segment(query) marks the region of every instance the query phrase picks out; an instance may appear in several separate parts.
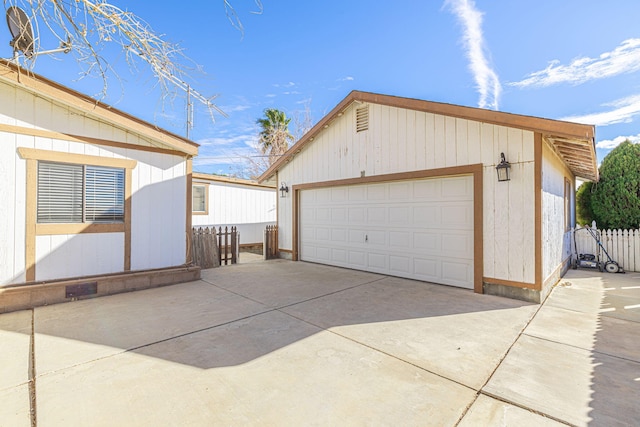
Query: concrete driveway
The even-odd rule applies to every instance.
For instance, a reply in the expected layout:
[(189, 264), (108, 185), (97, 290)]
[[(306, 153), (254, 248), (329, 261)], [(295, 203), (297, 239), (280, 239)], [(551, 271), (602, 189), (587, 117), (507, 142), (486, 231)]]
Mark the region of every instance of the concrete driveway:
[(281, 425), (432, 425), (437, 426), (526, 425), (635, 425), (640, 418), (640, 274), (610, 275), (587, 271), (571, 271), (541, 306), (449, 287), (300, 262), (276, 261), (238, 265), (205, 271), (201, 281), (0, 315), (0, 426), (38, 426)]

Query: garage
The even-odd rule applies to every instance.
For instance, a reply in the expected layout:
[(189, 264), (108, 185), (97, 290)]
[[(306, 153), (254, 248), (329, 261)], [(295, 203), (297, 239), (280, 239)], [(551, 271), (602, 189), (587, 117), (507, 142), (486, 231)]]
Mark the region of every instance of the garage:
[(300, 191), (299, 214), (299, 247), (301, 260), (432, 282), (470, 289), (474, 288), (474, 184), (472, 175), (457, 176), (313, 188)]

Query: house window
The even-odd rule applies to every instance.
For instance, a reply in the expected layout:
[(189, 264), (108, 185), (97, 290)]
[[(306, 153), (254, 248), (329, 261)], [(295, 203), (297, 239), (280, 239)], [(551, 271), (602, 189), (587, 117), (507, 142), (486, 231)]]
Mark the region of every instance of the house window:
[(207, 185), (192, 185), (192, 209), (193, 213), (203, 214), (207, 213)]
[(565, 227), (565, 231), (568, 231), (573, 227), (572, 218), (571, 202), (572, 198), (572, 189), (571, 182), (565, 178), (564, 199), (564, 211)]
[(97, 166), (83, 165), (38, 161), (37, 191), (37, 223), (120, 223), (124, 221), (125, 201), (125, 169)]

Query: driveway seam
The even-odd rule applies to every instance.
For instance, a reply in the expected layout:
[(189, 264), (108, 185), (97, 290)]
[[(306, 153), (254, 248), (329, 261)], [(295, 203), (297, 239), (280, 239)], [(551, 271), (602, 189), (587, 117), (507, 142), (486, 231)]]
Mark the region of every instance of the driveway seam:
[[(328, 296), (332, 295), (349, 290), (354, 289), (361, 286), (367, 285), (389, 278), (389, 276), (382, 276), (380, 278), (341, 289), (317, 296), (280, 306), (273, 307), (273, 310), (277, 310), (286, 308), (311, 301)], [(238, 296), (248, 299), (252, 301), (266, 306), (266, 303), (258, 300), (253, 299), (249, 297), (239, 293), (220, 286), (214, 283), (208, 281), (204, 279), (199, 279), (205, 282), (220, 289), (231, 293)]]
[[(550, 296), (555, 290), (555, 286), (547, 295), (545, 299), (538, 307), (530, 318), (525, 324), (502, 357), (499, 360), (495, 367), (491, 372), (482, 386), (477, 390), (475, 399), (471, 403), (464, 411), (458, 420), (455, 425), (458, 426), (467, 414), (469, 410), (477, 400), (480, 395), (483, 394), (490, 395), (483, 391), (511, 351), (512, 349), (522, 336), (527, 328), (538, 314)], [(514, 402), (507, 401), (501, 399), (501, 400), (514, 405), (530, 411), (530, 409), (519, 405)], [(542, 415), (546, 416), (548, 415), (544, 414)]]
[(29, 349), (29, 381), (28, 381), (30, 413), (31, 426), (36, 427), (37, 425), (36, 389), (36, 377), (35, 354), (35, 309), (31, 308), (31, 329)]
[(527, 333), (523, 333), (522, 335), (533, 338), (546, 341), (547, 342), (565, 346), (576, 349), (587, 351), (593, 354), (598, 354), (634, 363), (640, 364), (640, 361), (604, 352), (593, 349), (589, 349), (575, 345), (561, 342), (554, 340), (542, 337), (536, 335), (532, 335)]
[(444, 376), (444, 375), (431, 371), (412, 362), (403, 359), (399, 357), (352, 338), (341, 334), (333, 330), (325, 328), (286, 312), (281, 312), (284, 314), (315, 327), (332, 334), (377, 352), (414, 367), (422, 371), (426, 372), (471, 390), (476, 391), (474, 388), (453, 379)]

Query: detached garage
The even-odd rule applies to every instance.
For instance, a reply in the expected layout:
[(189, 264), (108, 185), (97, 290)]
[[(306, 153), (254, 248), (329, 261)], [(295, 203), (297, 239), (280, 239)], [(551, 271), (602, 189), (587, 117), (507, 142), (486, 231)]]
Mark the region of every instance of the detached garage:
[[(262, 176), (260, 180), (275, 180), (282, 191), (278, 204), (279, 248), (282, 258), (320, 263), (472, 289), (476, 292), (495, 294), (539, 302), (565, 272), (570, 258), (570, 232), (575, 220), (575, 178), (598, 180), (593, 126), (551, 120), (446, 104), (354, 91), (315, 126)], [(499, 181), (495, 171), (504, 154), (510, 175), (509, 180)]]

